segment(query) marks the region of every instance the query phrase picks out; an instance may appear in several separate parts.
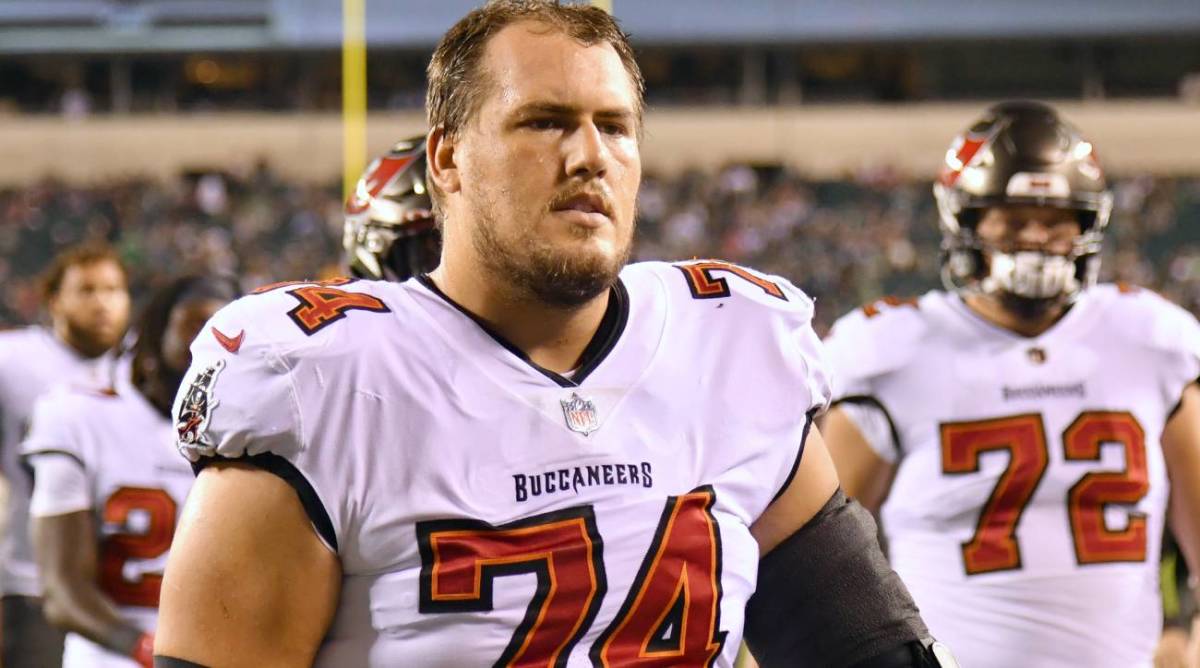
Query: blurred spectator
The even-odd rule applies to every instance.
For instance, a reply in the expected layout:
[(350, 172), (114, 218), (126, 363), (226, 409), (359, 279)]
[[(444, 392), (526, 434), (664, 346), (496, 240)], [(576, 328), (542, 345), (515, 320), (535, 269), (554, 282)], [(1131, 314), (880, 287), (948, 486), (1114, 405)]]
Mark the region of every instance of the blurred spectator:
[[(938, 284), (939, 237), (929, 182), (906, 180), (889, 170), (872, 168), (836, 181), (814, 181), (780, 167), (738, 164), (713, 173), (690, 171), (669, 179), (648, 173), (639, 196), (640, 225), (636, 259), (722, 258), (786, 276), (818, 300), (817, 325), (821, 334), (843, 312), (884, 295), (914, 296)], [(39, 308), (33, 281), (57, 248), (89, 238), (105, 238), (118, 245), (134, 272), (133, 285), (142, 291), (155, 287), (166, 273), (236, 271), (248, 289), (277, 280), (313, 278), (340, 272), (341, 205), (337, 187), (304, 186), (280, 181), (265, 164), (248, 174), (188, 173), (164, 184), (132, 178), (88, 188), (70, 187), (50, 179), (20, 190), (0, 191), (0, 325), (30, 322)], [(1200, 179), (1136, 176), (1115, 181), (1116, 206), (1103, 265), (1104, 280), (1120, 280), (1159, 290), (1173, 300), (1200, 314)]]

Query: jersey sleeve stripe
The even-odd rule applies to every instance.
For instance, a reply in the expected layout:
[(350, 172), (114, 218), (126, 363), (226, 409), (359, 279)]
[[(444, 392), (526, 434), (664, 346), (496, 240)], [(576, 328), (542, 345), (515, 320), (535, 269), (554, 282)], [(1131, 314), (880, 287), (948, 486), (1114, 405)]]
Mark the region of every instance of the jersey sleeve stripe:
[(278, 476), (295, 490), (305, 511), (318, 534), (334, 553), (338, 553), (338, 543), (333, 524), (325, 507), (308, 479), (289, 461), (283, 457), (272, 453), (262, 453), (254, 455), (232, 458), (217, 457), (203, 458), (192, 465), (197, 476), (202, 469), (209, 465), (220, 462), (238, 462), (247, 463)]
[(836, 399), (832, 403), (833, 406), (843, 403), (866, 405), (871, 406), (881, 411), (887, 421), (897, 459), (903, 456), (903, 450), (896, 424), (887, 408), (878, 398), (868, 395), (850, 395)]

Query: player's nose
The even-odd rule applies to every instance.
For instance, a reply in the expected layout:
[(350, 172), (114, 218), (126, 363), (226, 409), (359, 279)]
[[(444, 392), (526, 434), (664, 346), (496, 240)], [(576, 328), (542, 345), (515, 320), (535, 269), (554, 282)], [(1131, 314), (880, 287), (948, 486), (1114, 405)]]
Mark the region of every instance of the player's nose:
[(588, 121), (579, 124), (577, 128), (564, 138), (565, 170), (568, 177), (593, 178), (601, 178), (607, 173), (608, 162), (611, 158), (601, 132), (594, 122)]
[(1031, 219), (1024, 222), (1019, 229), (1017, 235), (1017, 242), (1024, 244), (1031, 244), (1038, 245), (1046, 243), (1050, 240), (1050, 227), (1044, 222), (1037, 219)]

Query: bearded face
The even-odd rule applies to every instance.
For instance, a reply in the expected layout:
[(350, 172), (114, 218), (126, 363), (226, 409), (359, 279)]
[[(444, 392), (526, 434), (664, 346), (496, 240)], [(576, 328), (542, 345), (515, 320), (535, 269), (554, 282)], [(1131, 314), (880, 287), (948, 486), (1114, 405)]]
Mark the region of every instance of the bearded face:
[(586, 45), (537, 23), (523, 22), (506, 27), (490, 40), (483, 58), (489, 93), (472, 121), (453, 139), (458, 190), (446, 212), (446, 244), (469, 244), (474, 263), (486, 269), (495, 280), (506, 281), (521, 292), (550, 305), (568, 307), (584, 304), (611, 287), (629, 257), (634, 230), (635, 205), (641, 174), (635, 92), (629, 76), (615, 50), (607, 44)]

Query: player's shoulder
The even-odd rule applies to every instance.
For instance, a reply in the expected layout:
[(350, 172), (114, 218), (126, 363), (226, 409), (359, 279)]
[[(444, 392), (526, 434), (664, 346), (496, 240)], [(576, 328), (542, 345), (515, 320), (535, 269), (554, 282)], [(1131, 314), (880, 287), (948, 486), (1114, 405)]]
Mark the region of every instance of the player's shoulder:
[(109, 383), (97, 381), (86, 378), (80, 378), (55, 385), (38, 397), (35, 403), (41, 413), (54, 416), (60, 419), (71, 420), (94, 411), (106, 411), (124, 402), (125, 397)]
[(786, 278), (721, 260), (690, 260), (681, 262), (648, 261), (628, 265), (621, 276), (631, 290), (644, 289), (644, 283), (654, 282), (660, 285), (673, 305), (680, 303), (694, 305), (708, 304), (740, 311), (747, 317), (812, 319), (814, 301)]
[(398, 283), (344, 279), (315, 282), (287, 282), (264, 286), (222, 308), (211, 318), (192, 344), (192, 363), (178, 391), (172, 413), (178, 435), (178, 448), (192, 461), (216, 455), (235, 457), (267, 451), (288, 456), (302, 446), (302, 396), (324, 396), (306, 390), (323, 387), (341, 369), (363, 368), (378, 348), (379, 327), (370, 320), (386, 318), (389, 326), (396, 325), (395, 312), (412, 303), (405, 291), (412, 288)]
[(1102, 327), (1132, 343), (1170, 352), (1186, 351), (1190, 353), (1200, 350), (1200, 325), (1193, 314), (1152, 290), (1123, 283), (1094, 285), (1081, 296), (1084, 302), (1099, 310), (1103, 314)]
[(118, 391), (107, 385), (82, 381), (58, 384), (40, 395), (34, 403), (30, 431), (21, 447), (22, 453), (27, 455), (50, 451), (71, 453), (82, 462), (86, 459), (86, 434), (93, 433), (96, 426), (107, 420), (120, 420), (125, 413), (115, 410), (125, 399)]
[(919, 346), (926, 340), (932, 326), (930, 312), (938, 309), (948, 295), (939, 291), (932, 291), (918, 298), (887, 296), (869, 302), (845, 314), (834, 323), (826, 340), (827, 349), (839, 373), (867, 376), (881, 374), (901, 368), (915, 358)]
[(29, 326), (7, 327), (0, 327), (0, 344), (6, 345), (17, 344), (24, 341), (41, 328), (39, 326)]
[(268, 350), (278, 354), (316, 354), (331, 343), (365, 335), (370, 328), (360, 327), (357, 321), (367, 314), (393, 314), (399, 299), (398, 284), (343, 278), (322, 281), (288, 281), (263, 286), (228, 304), (215, 314), (196, 341), (221, 348), (230, 354), (253, 358)]
[(0, 331), (0, 365), (10, 360), (16, 361), (26, 359), (32, 348), (42, 345), (45, 339), (49, 334), (43, 327), (36, 325), (31, 325), (8, 329)]
[(871, 301), (845, 314), (836, 321), (831, 329), (830, 338), (852, 341), (856, 343), (875, 345), (885, 342), (913, 344), (921, 340), (930, 328), (929, 311), (936, 308), (945, 298), (945, 294), (938, 291), (932, 291), (920, 297), (909, 297), (887, 296)]

